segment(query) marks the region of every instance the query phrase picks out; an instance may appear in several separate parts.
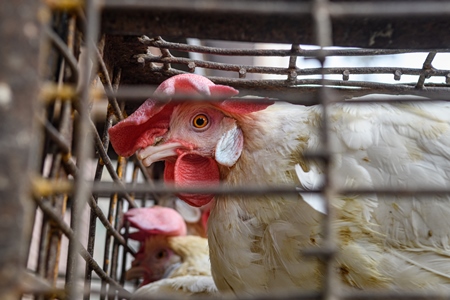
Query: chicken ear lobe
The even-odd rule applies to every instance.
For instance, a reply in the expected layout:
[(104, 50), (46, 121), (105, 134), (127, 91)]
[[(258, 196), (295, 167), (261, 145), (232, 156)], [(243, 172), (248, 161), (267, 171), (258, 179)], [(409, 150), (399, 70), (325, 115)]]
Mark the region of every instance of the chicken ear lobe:
[(244, 142), (242, 130), (234, 123), (233, 127), (229, 130), (224, 133), (217, 144), (215, 150), (215, 160), (220, 164), (224, 166), (231, 167), (235, 164), (241, 155), (243, 147), (243, 142)]

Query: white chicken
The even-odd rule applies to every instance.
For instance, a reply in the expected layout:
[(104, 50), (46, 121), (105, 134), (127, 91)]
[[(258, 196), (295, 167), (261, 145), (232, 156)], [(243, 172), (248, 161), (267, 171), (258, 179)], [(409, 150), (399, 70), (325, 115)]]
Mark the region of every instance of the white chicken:
[(206, 239), (198, 236), (186, 235), (186, 225), (182, 216), (172, 208), (158, 206), (154, 207), (131, 209), (125, 215), (131, 226), (139, 230), (130, 234), (130, 238), (143, 242), (130, 268), (126, 274), (126, 280), (143, 279), (139, 289), (133, 295), (133, 299), (141, 299), (147, 297), (161, 297), (213, 295), (217, 292), (211, 273), (208, 252), (208, 244)]
[[(206, 78), (191, 73), (172, 77), (161, 84), (155, 92), (155, 99), (149, 99), (131, 116), (110, 129), (111, 142), (118, 155), (132, 155), (136, 150), (145, 165), (165, 159), (165, 180), (182, 186), (223, 184), (227, 186), (293, 184), (307, 188), (320, 181), (321, 167), (319, 163), (304, 158), (303, 153), (321, 150), (320, 126), (322, 114), (321, 106), (306, 106), (277, 102), (240, 102), (229, 98), (238, 92), (229, 86), (216, 85)], [(342, 285), (355, 289), (424, 288), (445, 289), (450, 287), (450, 208), (449, 195), (389, 195), (379, 194), (336, 196), (332, 201), (336, 216), (333, 225), (339, 251), (336, 261), (336, 271)], [(302, 256), (302, 250), (322, 244), (321, 221), (323, 214), (300, 195), (263, 195), (251, 196), (227, 195), (179, 194), (181, 199), (196, 207), (214, 201), (207, 226), (212, 272), (217, 289), (243, 295), (251, 295), (263, 292), (319, 290), (324, 283), (320, 259)], [(333, 104), (328, 108), (329, 136), (332, 154), (331, 173), (334, 186), (341, 188), (443, 188), (450, 180), (450, 104), (444, 102), (424, 103)], [(223, 97), (223, 101), (199, 102), (158, 102), (159, 97), (180, 97)]]

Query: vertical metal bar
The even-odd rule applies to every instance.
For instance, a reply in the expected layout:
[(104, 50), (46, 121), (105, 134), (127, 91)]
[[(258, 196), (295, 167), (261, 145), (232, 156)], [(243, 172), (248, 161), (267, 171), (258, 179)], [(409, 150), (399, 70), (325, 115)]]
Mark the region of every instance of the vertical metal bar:
[[(111, 235), (108, 235), (109, 239), (108, 244), (112, 242), (113, 250), (112, 248), (111, 258), (109, 262), (111, 266), (109, 274), (112, 279), (116, 281), (117, 275), (117, 270), (118, 248), (118, 243), (116, 243), (114, 239), (111, 241)], [(119, 213), (123, 208), (123, 202), (121, 198), (116, 194), (112, 197), (114, 197), (114, 204), (116, 205), (110, 207), (111, 219), (114, 218), (114, 224), (111, 220), (111, 222), (117, 230), (120, 226)], [(123, 157), (119, 156), (118, 159), (117, 173), (119, 178), (121, 179), (125, 178), (127, 159)], [(108, 292), (109, 296), (108, 299), (114, 299), (113, 294), (110, 289)]]
[(426, 78), (430, 78), (427, 76), (432, 75), (428, 73), (432, 71), (432, 62), (435, 57), (437, 53), (438, 52), (429, 52), (423, 64), (423, 72), (419, 77), (418, 81), (415, 87), (419, 89), (423, 88), (425, 81)]
[[(48, 222), (46, 215), (45, 217), (46, 223), (48, 223), (45, 240), (47, 241), (45, 249), (45, 261), (41, 262), (44, 266), (45, 278), (55, 287), (58, 275), (62, 233), (58, 226), (51, 221)], [(62, 153), (55, 153), (54, 156), (52, 168), (49, 177), (54, 179), (59, 178), (67, 178), (67, 175), (61, 167)], [(53, 197), (50, 200), (52, 206), (63, 216), (66, 210), (67, 195), (58, 195)], [(68, 107), (69, 117), (70, 115), (71, 109), (69, 103)], [(61, 127), (64, 127), (64, 120), (61, 120)]]
[[(102, 145), (106, 152), (108, 151), (109, 143), (109, 139), (108, 130), (112, 127), (114, 116), (113, 108), (112, 107), (111, 102), (108, 103), (107, 114), (105, 124), (102, 137)], [(95, 237), (97, 216), (92, 209), (90, 215), (89, 235), (87, 250), (93, 256), (95, 241)], [(102, 175), (104, 169), (104, 165), (103, 161), (101, 157), (99, 157), (97, 165), (96, 170), (94, 181), (101, 181)], [(90, 291), (91, 286), (92, 272), (92, 268), (87, 264), (86, 269), (85, 279), (86, 283), (85, 291)], [(120, 73), (113, 78), (113, 82), (112, 89), (117, 90), (120, 80)], [(98, 195), (93, 195), (95, 203), (98, 203)], [(84, 299), (89, 300), (89, 294), (85, 292)]]
[[(112, 252), (110, 248), (113, 241), (111, 236), (108, 232), (105, 239), (105, 245), (103, 265), (103, 269), (107, 274), (111, 263), (111, 258)], [(116, 210), (119, 197), (117, 193), (111, 196), (108, 214), (108, 221), (112, 224), (114, 224), (115, 219), (114, 217)], [(118, 159), (117, 173), (119, 178), (122, 178), (123, 174), (124, 174), (123, 169), (123, 165), (126, 160), (124, 157), (119, 156)], [(106, 282), (102, 280), (100, 300), (104, 299), (107, 292)], [(111, 274), (112, 271), (108, 273)]]
[[(54, 286), (57, 280), (61, 239), (62, 234), (52, 222), (49, 223), (45, 214), (43, 218), (39, 252), (39, 256), (37, 270), (39, 275), (49, 280)], [(67, 141), (71, 141), (72, 133), (71, 118), (72, 112), (70, 103), (64, 102), (59, 99), (52, 104), (52, 111), (51, 118), (60, 118), (55, 122), (59, 124), (59, 130)], [(49, 177), (54, 179), (62, 177), (67, 178), (67, 174), (61, 169), (61, 160), (62, 158), (61, 149), (55, 145), (51, 145), (49, 139), (47, 139), (48, 143), (46, 149), (49, 149), (52, 159)], [(60, 63), (54, 68), (58, 74), (49, 74), (52, 78), (56, 78), (59, 86), (65, 81), (65, 61), (60, 59), (60, 55), (52, 57)], [(47, 200), (63, 214), (65, 213), (67, 197), (61, 196), (56, 196)], [(65, 25), (60, 27), (64, 27), (64, 33), (59, 34), (67, 35)], [(43, 159), (47, 158), (48, 153), (44, 153)], [(60, 108), (55, 115), (55, 107)]]
[[(55, 286), (59, 271), (60, 252), (61, 248), (62, 232), (52, 221), (50, 224), (48, 235), (49, 242), (47, 252), (46, 273), (45, 277)], [(66, 141), (72, 141), (73, 131), (72, 107), (70, 102), (65, 101), (59, 101), (60, 108), (58, 124), (59, 122), (59, 131)], [(68, 153), (60, 153), (63, 151), (59, 147), (53, 146), (53, 155), (52, 168), (49, 177), (55, 179), (60, 178), (67, 179), (67, 174), (62, 167), (61, 164), (62, 157)], [(60, 195), (52, 197), (52, 205), (63, 215), (65, 214), (68, 197), (65, 195)], [(68, 49), (73, 49), (74, 20), (73, 16), (69, 21), (69, 25), (65, 28), (68, 44)], [(59, 69), (58, 86), (61, 86), (67, 79), (65, 71), (66, 62), (63, 60)], [(69, 148), (72, 146), (69, 143)], [(68, 37), (72, 34), (71, 38)]]
[[(56, 287), (56, 283), (58, 278), (61, 249), (62, 232), (57, 225), (50, 223), (49, 240), (49, 244), (47, 258), (47, 266), (46, 279), (52, 283), (53, 287)], [(63, 215), (65, 214), (67, 199), (67, 195), (62, 195), (54, 198), (54, 204), (58, 211)]]
[(71, 216), (71, 227), (74, 232), (76, 241), (69, 242), (69, 254), (67, 275), (66, 279), (69, 299), (77, 300), (82, 298), (82, 290), (76, 281), (81, 278), (80, 273), (80, 268), (79, 243), (75, 242), (80, 240), (80, 219), (78, 219), (82, 212), (87, 199), (90, 195), (90, 188), (85, 178), (87, 171), (87, 164), (92, 148), (92, 140), (90, 136), (90, 121), (88, 112), (89, 100), (90, 75), (91, 73), (90, 66), (90, 62), (93, 61), (93, 69), (96, 65), (96, 54), (97, 48), (96, 44), (99, 26), (99, 16), (97, 0), (86, 0), (85, 6), (86, 12), (86, 26), (84, 35), (84, 39), (86, 43), (86, 51), (87, 55), (81, 57), (80, 63), (82, 67), (81, 86), (83, 87), (79, 101), (79, 128), (76, 136), (78, 144), (76, 150), (77, 163), (79, 167), (79, 175), (75, 180), (75, 192)]
[[(47, 35), (43, 35), (43, 47), (41, 47), (41, 52), (49, 55), (43, 55), (46, 65), (44, 74), (42, 74), (44, 78), (56, 81), (57, 79), (61, 80), (61, 76), (64, 74), (63, 70), (64, 64), (61, 59), (61, 55), (56, 51), (50, 51), (46, 53), (43, 48), (47, 49), (51, 45)], [(50, 236), (48, 218), (43, 214), (39, 242), (39, 248), (37, 266), (37, 273), (42, 277), (47, 277), (47, 269), (48, 253), (46, 249), (50, 248), (49, 240)], [(46, 160), (49, 153), (53, 153), (52, 167), (56, 162), (60, 163), (61, 156), (56, 154), (58, 150), (53, 146), (51, 148), (51, 139), (46, 137), (42, 146), (40, 161), (40, 170), (43, 174)], [(52, 22), (53, 27), (56, 27), (59, 32), (54, 35), (65, 36), (64, 32), (66, 32), (66, 20), (65, 12), (61, 14), (53, 14)], [(47, 107), (47, 118), (50, 120), (54, 119), (55, 107), (62, 103), (54, 102)], [(43, 24), (45, 32), (51, 32), (50, 24)], [(44, 110), (39, 117), (45, 118)], [(43, 299), (43, 296), (36, 296), (37, 299)], [(52, 257), (51, 260), (55, 261), (56, 257)], [(40, 149), (42, 145), (36, 145)], [(55, 247), (59, 247), (57, 243)]]
[[(111, 235), (108, 232), (105, 238), (105, 245), (103, 261), (103, 271), (108, 274), (108, 273), (110, 262)], [(116, 193), (110, 198), (110, 202), (108, 216), (108, 220), (112, 225), (113, 221), (113, 212), (117, 202), (118, 197)], [(102, 279), (101, 287), (100, 300), (104, 300), (107, 293), (107, 282), (103, 280)]]
[[(139, 173), (139, 169), (140, 170), (138, 165), (134, 164), (133, 164), (132, 181), (133, 184), (137, 183)], [(135, 195), (136, 197), (135, 193), (130, 193), (130, 197), (135, 200)], [(145, 201), (144, 199), (143, 201)]]
[[(29, 0), (20, 0), (16, 1), (3, 1), (0, 10), (0, 58), (0, 123), (0, 196), (1, 201), (0, 218), (0, 300), (15, 300), (20, 298), (22, 275), (27, 258), (28, 246), (33, 224), (34, 206), (30, 196), (30, 171), (37, 171), (37, 161), (34, 156), (40, 157), (39, 146), (42, 139), (34, 118), (34, 113), (42, 112), (41, 105), (36, 96), (39, 92), (39, 78), (38, 73), (40, 29), (36, 19), (38, 9), (40, 2)], [(33, 151), (35, 145), (37, 149)]]
[[(123, 286), (125, 283), (126, 264), (126, 259), (128, 255), (126, 249), (123, 249), (122, 262), (120, 277), (120, 279), (119, 283)], [(125, 230), (123, 234), (125, 240), (128, 244), (129, 230), (129, 221), (125, 222), (124, 227)]]
[[(326, 58), (325, 53), (320, 53), (318, 59), (321, 64), (322, 71), (321, 78), (322, 84), (318, 94), (318, 100), (322, 107), (323, 114), (321, 128), (322, 146), (327, 156), (324, 162), (324, 168), (325, 183), (323, 189), (323, 195), (325, 199), (326, 211), (322, 225), (323, 231), (323, 247), (331, 250), (336, 248), (335, 244), (334, 235), (332, 224), (334, 217), (334, 211), (331, 202), (335, 193), (334, 192), (333, 183), (330, 174), (330, 156), (332, 152), (328, 136), (328, 107), (330, 100), (325, 85), (324, 63)], [(321, 48), (332, 45), (332, 33), (331, 22), (328, 10), (328, 0), (315, 0), (313, 3), (313, 17), (315, 28), (316, 42)], [(322, 298), (328, 300), (333, 300), (338, 299), (338, 294), (339, 282), (337, 281), (334, 263), (334, 254), (330, 254), (324, 258), (325, 268), (324, 282), (322, 288), (323, 295)]]
[[(297, 78), (296, 65), (297, 59), (297, 55), (291, 55), (289, 60), (289, 64), (288, 68), (289, 70), (288, 77), (288, 81), (293, 81)], [(291, 52), (296, 53), (300, 49), (300, 45), (296, 44), (292, 44), (291, 48)]]
[[(48, 247), (48, 243), (49, 221), (47, 217), (43, 213), (42, 219), (41, 230), (39, 239), (38, 254), (38, 259), (36, 272), (40, 277), (44, 278), (45, 276), (46, 270), (45, 270), (47, 258), (47, 254), (48, 254), (46, 250)], [(36, 297), (36, 299), (43, 299), (43, 296), (38, 296), (40, 297)]]
[[(117, 271), (119, 252), (119, 244), (114, 238), (113, 242), (113, 246), (111, 262), (111, 266), (110, 275), (113, 280), (117, 281)], [(115, 227), (117, 228), (120, 224), (119, 220), (120, 216), (119, 211), (120, 213), (123, 209), (123, 202), (122, 198), (119, 198), (118, 201), (116, 209), (116, 222)], [(115, 300), (115, 294), (118, 290), (114, 290), (114, 293), (112, 293), (111, 289), (109, 290), (110, 294), (108, 298), (111, 300)]]

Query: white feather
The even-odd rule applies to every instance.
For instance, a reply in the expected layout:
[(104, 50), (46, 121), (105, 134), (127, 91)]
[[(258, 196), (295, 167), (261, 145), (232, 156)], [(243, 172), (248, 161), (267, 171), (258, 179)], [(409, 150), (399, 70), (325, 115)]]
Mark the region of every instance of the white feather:
[[(410, 198), (379, 194), (338, 196), (332, 200), (336, 217), (333, 226), (338, 239), (339, 252), (337, 265), (343, 285), (358, 288), (450, 288), (449, 238), (450, 234), (450, 195), (418, 195)], [(321, 286), (320, 263), (314, 259), (301, 256), (300, 251), (322, 243), (320, 220), (324, 212), (323, 200), (303, 192), (301, 197), (282, 195), (264, 195), (247, 198), (236, 196), (218, 196), (210, 217), (208, 233), (213, 276), (219, 289), (245, 295), (268, 291), (300, 289), (315, 290)], [(329, 138), (332, 152), (331, 173), (334, 186), (338, 188), (444, 188), (450, 180), (450, 104), (442, 102), (421, 104), (336, 104), (329, 107)], [(320, 168), (302, 159), (302, 153), (321, 149), (319, 128), (322, 111), (320, 107), (307, 107), (278, 103), (239, 121), (246, 138), (241, 156), (232, 169), (222, 173), (226, 185), (259, 184), (299, 184), (304, 191), (318, 188), (321, 184)], [(308, 171), (304, 171), (298, 164), (306, 164)]]
[(217, 293), (217, 289), (211, 276), (200, 276), (186, 275), (180, 277), (163, 279), (143, 286), (134, 292), (132, 299), (141, 299), (159, 297), (181, 297), (183, 298), (191, 296), (200, 296), (204, 295), (210, 297)]
[[(300, 182), (301, 186), (300, 190), (307, 191), (319, 190), (323, 184), (323, 175), (320, 174), (315, 166), (312, 166), (309, 172), (304, 172), (300, 165), (296, 163), (295, 170)], [(326, 205), (325, 200), (320, 194), (316, 193), (303, 193), (299, 192), (305, 202), (309, 204), (313, 208), (317, 211), (321, 213), (326, 214)]]

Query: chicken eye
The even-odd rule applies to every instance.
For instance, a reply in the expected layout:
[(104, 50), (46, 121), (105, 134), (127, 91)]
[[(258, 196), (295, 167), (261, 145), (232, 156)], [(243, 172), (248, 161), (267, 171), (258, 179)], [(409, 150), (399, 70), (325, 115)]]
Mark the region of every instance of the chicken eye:
[(167, 251), (163, 249), (164, 250), (160, 250), (156, 255), (157, 260), (158, 259), (162, 259), (168, 256), (168, 255)]
[(199, 114), (194, 117), (192, 121), (192, 126), (193, 124), (194, 128), (200, 129), (204, 129), (209, 124), (209, 120), (207, 116), (204, 114)]

